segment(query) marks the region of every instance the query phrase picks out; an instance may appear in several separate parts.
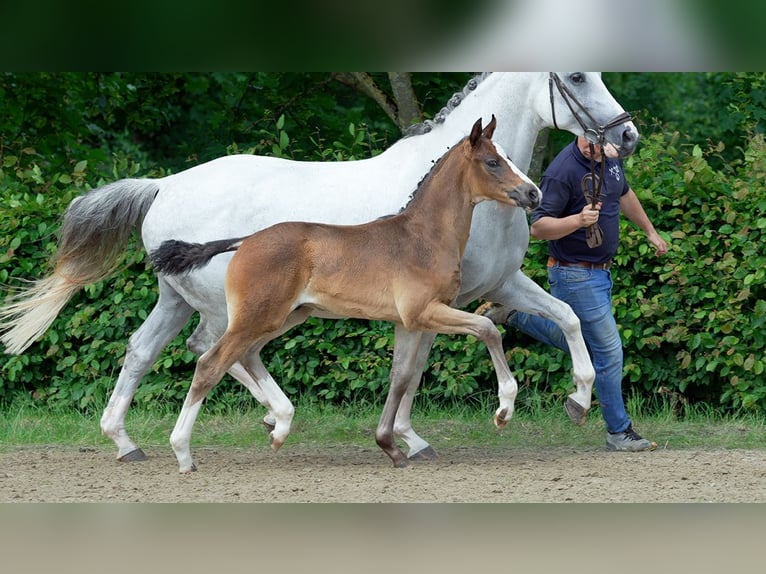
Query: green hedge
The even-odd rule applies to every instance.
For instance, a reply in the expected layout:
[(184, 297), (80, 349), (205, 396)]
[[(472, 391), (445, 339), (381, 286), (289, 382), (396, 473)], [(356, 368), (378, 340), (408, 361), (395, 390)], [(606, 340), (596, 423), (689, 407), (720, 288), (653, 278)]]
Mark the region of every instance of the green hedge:
[[(624, 221), (622, 245), (616, 260), (614, 302), (625, 346), (625, 388), (648, 396), (664, 393), (726, 409), (766, 409), (763, 348), (766, 311), (763, 244), (766, 204), (764, 180), (766, 146), (761, 136), (752, 136), (737, 160), (714, 172), (708, 161), (722, 150), (681, 144), (678, 136), (651, 135), (642, 142), (639, 153), (626, 162), (627, 175), (656, 226), (670, 242), (670, 253), (657, 259), (642, 233)], [(46, 404), (73, 404), (83, 409), (101, 410), (117, 377), (128, 339), (146, 317), (156, 300), (156, 281), (137, 243), (130, 252), (126, 268), (107, 281), (88, 287), (70, 302), (43, 338), (20, 357), (0, 356), (0, 402), (28, 397)], [(268, 347), (263, 354), (267, 366), (289, 395), (321, 401), (379, 400), (387, 386), (393, 334), (392, 326), (382, 322), (310, 320)], [(76, 162), (67, 173), (47, 173), (32, 151), (0, 156), (0, 191), (2, 199), (0, 226), (0, 283), (9, 284), (43, 275), (54, 247), (59, 217), (72, 197), (97, 184), (142, 172), (140, 166), (116, 159), (110, 173), (91, 173), (86, 163)], [(472, 338), (439, 335), (420, 392), (430, 401), (464, 399), (496, 389), (488, 352)], [(506, 355), (522, 386), (521, 402), (539, 395), (563, 395), (570, 392), (570, 360), (565, 354), (511, 333), (506, 340)], [(164, 351), (139, 388), (136, 403), (181, 405), (192, 373), (195, 357), (184, 347), (193, 322)], [(319, 156), (338, 158), (364, 154), (357, 146), (373, 140), (352, 126), (349, 141), (316, 152)], [(213, 409), (248, 399), (245, 389), (229, 381), (218, 386), (208, 407)], [(545, 286), (545, 242), (534, 242), (530, 248), (525, 269), (532, 278)], [(289, 144), (280, 125), (273, 139), (262, 144), (271, 152), (282, 153)]]

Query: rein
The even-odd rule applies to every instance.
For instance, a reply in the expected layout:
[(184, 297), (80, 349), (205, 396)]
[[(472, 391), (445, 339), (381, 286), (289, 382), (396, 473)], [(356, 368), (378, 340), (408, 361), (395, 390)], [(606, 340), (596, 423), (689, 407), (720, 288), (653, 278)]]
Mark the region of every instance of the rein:
[[(557, 124), (554, 99), (554, 83), (559, 93), (583, 131), (583, 136), (588, 141), (591, 155), (590, 160), (591, 172), (582, 178), (581, 186), (586, 199), (591, 202), (592, 207), (595, 208), (600, 198), (605, 170), (604, 146), (606, 142), (605, 134), (608, 129), (631, 120), (631, 115), (627, 112), (623, 112), (602, 126), (596, 120), (563, 82), (556, 73), (549, 72), (549, 93), (553, 123), (556, 129), (560, 129)], [(598, 247), (603, 242), (603, 232), (597, 223), (586, 228), (586, 240), (589, 247)], [(600, 174), (596, 173), (594, 156), (597, 143), (602, 149), (602, 157)], [(581, 114), (585, 115), (593, 127), (588, 127)]]

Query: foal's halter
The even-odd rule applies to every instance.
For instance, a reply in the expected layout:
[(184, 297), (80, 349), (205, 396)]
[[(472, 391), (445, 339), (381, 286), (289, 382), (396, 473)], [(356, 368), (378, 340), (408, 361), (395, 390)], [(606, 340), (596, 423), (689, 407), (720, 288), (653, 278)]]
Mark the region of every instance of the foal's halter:
[[(605, 124), (601, 126), (587, 109), (561, 80), (556, 73), (549, 72), (549, 94), (554, 128), (559, 129), (556, 119), (554, 96), (554, 83), (559, 93), (583, 131), (583, 135), (589, 143), (591, 155), (590, 159), (591, 171), (583, 177), (581, 184), (582, 190), (586, 198), (591, 204), (595, 208), (600, 198), (605, 170), (604, 146), (606, 142), (605, 134), (608, 129), (631, 120), (631, 115), (627, 112), (623, 112)], [(586, 242), (592, 248), (601, 245), (603, 238), (603, 232), (597, 223), (586, 228)], [(602, 149), (601, 174), (596, 173), (594, 156), (596, 144), (601, 145)], [(585, 115), (591, 125), (589, 128), (581, 114)]]

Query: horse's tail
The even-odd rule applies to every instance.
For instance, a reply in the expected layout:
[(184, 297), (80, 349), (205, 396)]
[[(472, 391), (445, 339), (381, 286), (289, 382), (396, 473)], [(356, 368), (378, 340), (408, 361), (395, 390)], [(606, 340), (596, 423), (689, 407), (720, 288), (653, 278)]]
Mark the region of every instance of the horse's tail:
[(164, 241), (159, 247), (150, 254), (150, 258), (156, 272), (172, 275), (186, 273), (205, 266), (215, 256), (223, 253), (237, 250), (242, 243), (243, 237), (209, 242), (204, 244), (196, 243), (191, 243), (175, 240)]
[(133, 231), (138, 229), (159, 191), (156, 181), (149, 179), (124, 179), (92, 190), (74, 199), (65, 211), (59, 234), (57, 250), (52, 260), (53, 270), (51, 274), (12, 296), (8, 304), (0, 309), (0, 340), (5, 346), (5, 353), (20, 354), (44, 333), (70, 298), (82, 287), (108, 277), (122, 262), (126, 246)]

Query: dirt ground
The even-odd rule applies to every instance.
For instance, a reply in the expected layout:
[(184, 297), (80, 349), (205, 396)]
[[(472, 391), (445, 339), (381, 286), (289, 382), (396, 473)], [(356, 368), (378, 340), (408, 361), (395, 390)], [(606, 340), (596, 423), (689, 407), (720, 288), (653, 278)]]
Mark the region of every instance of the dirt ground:
[(766, 450), (730, 450), (664, 449), (643, 453), (614, 453), (599, 449), (502, 449), (482, 451), (455, 448), (442, 450), (437, 461), (413, 463), (408, 469), (395, 469), (378, 449), (349, 446), (320, 449), (292, 445), (275, 454), (266, 449), (194, 448), (193, 453), (199, 472), (180, 476), (171, 448), (147, 449), (148, 461), (133, 463), (118, 463), (111, 450), (90, 448), (20, 447), (0, 453), (0, 502), (419, 502), (766, 502)]

